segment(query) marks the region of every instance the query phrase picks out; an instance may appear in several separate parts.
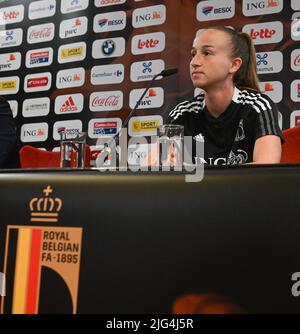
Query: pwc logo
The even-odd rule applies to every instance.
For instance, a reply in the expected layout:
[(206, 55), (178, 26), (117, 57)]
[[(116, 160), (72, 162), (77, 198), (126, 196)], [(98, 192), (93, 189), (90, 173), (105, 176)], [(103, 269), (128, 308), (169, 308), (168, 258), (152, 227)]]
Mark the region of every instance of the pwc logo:
[(0, 25), (12, 24), (17, 23), (23, 21), (24, 17), (24, 6), (22, 5), (16, 5), (18, 6), (14, 6), (2, 8), (0, 10)]
[(62, 1), (61, 2), (61, 13), (64, 14), (70, 13), (73, 12), (85, 10), (89, 5), (89, 0), (64, 0)]
[(132, 38), (131, 47), (132, 54), (136, 55), (143, 54), (153, 53), (158, 52), (162, 52), (165, 48), (165, 35), (162, 31), (157, 33), (153, 33), (140, 35), (137, 35)]
[(96, 40), (93, 42), (92, 51), (92, 57), (95, 59), (107, 58), (116, 57), (120, 57), (124, 55), (125, 51), (125, 39), (122, 37), (116, 37), (118, 38), (114, 38), (106, 39)]
[(153, 6), (135, 9), (133, 12), (132, 17), (132, 24), (134, 28), (146, 27), (149, 26), (160, 25), (164, 23), (166, 19), (166, 6), (164, 5), (160, 5), (156, 6)]
[(126, 0), (95, 0), (95, 6), (98, 7), (102, 7), (116, 5), (122, 4), (126, 2)]
[(294, 80), (291, 84), (291, 97), (292, 101), (296, 102), (300, 102), (300, 80)]
[(117, 134), (122, 125), (122, 120), (119, 118), (96, 118), (98, 119), (93, 119), (89, 121), (88, 130), (89, 137), (92, 139), (100, 138), (105, 137), (109, 137), (113, 136)]
[(91, 94), (90, 99), (90, 110), (94, 112), (103, 111), (108, 111), (121, 110), (123, 106), (123, 92), (121, 91), (107, 91), (103, 92), (95, 92)]
[(23, 101), (22, 111), (23, 117), (32, 117), (45, 116), (49, 114), (50, 110), (50, 99), (47, 97), (43, 97), (41, 98), (27, 99)]
[(59, 35), (61, 39), (69, 38), (84, 35), (86, 34), (88, 27), (88, 21), (87, 17), (83, 16), (79, 17), (62, 21), (60, 25)]
[(291, 67), (293, 71), (300, 71), (300, 49), (296, 49), (292, 51), (291, 56)]
[(283, 97), (283, 86), (281, 82), (277, 81), (272, 81), (268, 82), (261, 82), (259, 83), (259, 87), (262, 93), (266, 94), (268, 96), (276, 103), (278, 103), (282, 101)]
[(27, 41), (29, 44), (40, 43), (49, 41), (53, 40), (55, 31), (55, 25), (52, 23), (47, 23), (45, 24), (37, 25), (29, 27), (27, 34)]
[(115, 64), (113, 65), (104, 65), (96, 66), (92, 67), (91, 72), (91, 83), (94, 85), (98, 85), (115, 84), (123, 82), (124, 78), (124, 65), (120, 64)]
[(99, 33), (113, 31), (117, 31), (122, 30), (125, 28), (126, 24), (126, 12), (124, 11), (119, 11), (115, 12), (112, 12), (103, 14), (99, 14), (94, 17), (94, 21), (93, 28), (95, 33)]
[(53, 61), (53, 49), (51, 48), (43, 48), (41, 49), (37, 49), (28, 51), (26, 54), (26, 61), (25, 63), (27, 68), (32, 68), (43, 67), (51, 65)]
[(21, 65), (21, 53), (17, 52), (13, 52), (15, 53), (0, 54), (0, 72), (10, 71), (19, 69)]
[(56, 85), (58, 89), (77, 87), (83, 86), (83, 85), (85, 81), (85, 72), (84, 68), (71, 68), (73, 69), (62, 70), (57, 73), (56, 81)]
[[(159, 87), (153, 87), (148, 90), (148, 92), (145, 97), (139, 104), (137, 108), (138, 109), (159, 108), (163, 105), (164, 101), (164, 92), (163, 88)], [(144, 89), (135, 89), (130, 92), (129, 101), (130, 108), (133, 109), (135, 106), (140, 97), (143, 93)]]
[(277, 13), (282, 11), (283, 9), (283, 0), (243, 0), (243, 13), (245, 16), (249, 16), (264, 15)]
[(29, 7), (28, 16), (30, 20), (41, 19), (41, 18), (50, 17), (54, 15), (56, 11), (56, 0), (44, 0), (40, 1), (35, 1), (30, 3)]
[(129, 122), (128, 128), (129, 128), (128, 132), (130, 136), (134, 137), (147, 136), (155, 136), (157, 133), (157, 127), (163, 124), (163, 121), (162, 116), (158, 115), (154, 115), (152, 116), (142, 116), (132, 117)]
[(11, 77), (1, 77), (0, 80), (0, 95), (7, 95), (14, 94), (18, 93), (19, 89), (20, 82), (20, 78), (17, 76), (13, 76)]
[(77, 42), (79, 43), (74, 43), (60, 46), (58, 52), (58, 61), (60, 64), (65, 63), (80, 61), (84, 60), (86, 56), (86, 43), (84, 42)]
[(202, 1), (198, 3), (197, 8), (197, 20), (201, 22), (206, 21), (232, 18), (235, 14), (235, 1), (233, 0), (225, 0), (221, 1), (221, 2), (217, 0), (210, 1), (212, 0), (208, 1)]
[(257, 45), (265, 44), (278, 43), (283, 40), (283, 24), (278, 21), (274, 21), (272, 22), (245, 25), (243, 28), (243, 32), (245, 32), (249, 34), (254, 44)]
[(23, 124), (21, 128), (21, 138), (20, 138), (23, 143), (34, 142), (43, 142), (47, 140), (48, 136), (48, 124), (44, 122), (42, 123), (37, 123)]
[(84, 102), (84, 98), (82, 94), (71, 94), (67, 95), (62, 95), (57, 97), (55, 101), (55, 108), (54, 110), (56, 114), (60, 115), (64, 114), (79, 113), (83, 110)]
[(5, 30), (0, 31), (0, 48), (12, 47), (21, 45), (23, 40), (23, 30), (20, 28), (17, 29)]
[(28, 93), (32, 92), (47, 91), (51, 88), (52, 78), (52, 76), (50, 72), (46, 72), (42, 73), (30, 74), (24, 77), (24, 91)]
[[(157, 59), (155, 60), (150, 60), (138, 62), (133, 63), (131, 66), (131, 70), (130, 75), (131, 81), (135, 82), (146, 81), (152, 80), (155, 75), (161, 72), (165, 68), (165, 64), (163, 60), (161, 59)], [(162, 78), (160, 77), (159, 77), (155, 80), (159, 80)]]

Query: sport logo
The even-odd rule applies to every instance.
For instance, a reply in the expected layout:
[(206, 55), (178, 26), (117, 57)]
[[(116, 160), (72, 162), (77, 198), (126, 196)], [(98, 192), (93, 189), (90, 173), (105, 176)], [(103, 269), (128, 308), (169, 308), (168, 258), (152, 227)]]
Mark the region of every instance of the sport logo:
[(13, 6), (0, 9), (0, 25), (3, 25), (17, 23), (23, 21), (24, 17), (24, 7), (23, 5), (19, 5), (17, 6)]
[(156, 115), (152, 116), (144, 116), (132, 117), (129, 122), (128, 129), (129, 127), (129, 135), (133, 137), (148, 136), (153, 136), (157, 135), (157, 127), (163, 124), (163, 120), (161, 116), (159, 115)]
[(50, 89), (51, 85), (51, 79), (52, 77), (50, 72), (46, 72), (44, 73), (30, 74), (25, 77), (24, 82), (24, 90), (25, 92), (29, 92), (46, 91)]
[(93, 42), (92, 51), (92, 57), (95, 59), (107, 58), (112, 57), (120, 57), (124, 55), (125, 51), (125, 40), (122, 36), (117, 38), (105, 39), (97, 40)]
[(52, 64), (53, 58), (53, 49), (51, 48), (43, 48), (45, 49), (40, 49), (32, 50), (28, 51), (26, 55), (26, 67), (28, 68), (39, 67), (48, 66)]
[(19, 91), (19, 87), (20, 81), (19, 77), (15, 76), (11, 77), (1, 77), (0, 80), (0, 95), (4, 95), (15, 94)]
[(142, 35), (137, 35), (133, 37), (132, 42), (131, 48), (132, 50), (132, 54), (136, 55), (143, 54), (158, 52), (164, 51), (165, 47), (165, 34), (161, 32), (157, 32), (159, 33), (154, 33)]
[(99, 14), (94, 17), (94, 23), (93, 27), (95, 32), (97, 33), (102, 32), (115, 31), (122, 30), (125, 28), (126, 24), (126, 12), (122, 11), (116, 11), (118, 12), (114, 12), (103, 14)]
[(49, 23), (45, 24), (33, 26), (32, 26), (28, 29), (27, 36), (27, 41), (29, 44), (38, 43), (49, 41), (53, 40), (54, 37), (55, 27), (53, 23)]
[(91, 94), (90, 99), (90, 110), (93, 111), (107, 111), (120, 110), (123, 106), (123, 92), (119, 91), (109, 91), (107, 92), (95, 92)]
[(200, 21), (206, 21), (222, 19), (227, 19), (232, 18), (235, 14), (235, 1), (233, 0), (222, 0), (221, 2), (217, 0), (212, 0), (214, 1), (209, 0), (211, 1), (202, 1), (198, 3), (197, 8), (197, 20)]
[(253, 43), (257, 45), (264, 44), (279, 43), (283, 38), (283, 25), (280, 21), (275, 21), (273, 22), (261, 23), (257, 24), (253, 24), (245, 25), (243, 28), (243, 32), (244, 32), (248, 33), (253, 41)]
[(0, 72), (15, 70), (19, 69), (21, 65), (21, 53), (17, 52), (13, 53), (3, 54), (1, 55), (0, 53)]
[(88, 21), (87, 17), (80, 17), (76, 18), (67, 20), (61, 22), (59, 35), (61, 39), (69, 38), (79, 36), (86, 34), (88, 26)]
[(84, 102), (84, 98), (82, 94), (73, 94), (69, 95), (66, 95), (58, 96), (55, 101), (55, 114), (59, 114), (80, 113), (83, 109)]
[(61, 63), (66, 63), (85, 60), (86, 54), (86, 43), (84, 42), (79, 42), (81, 43), (76, 43), (64, 45), (60, 46), (59, 50), (58, 51), (58, 62)]

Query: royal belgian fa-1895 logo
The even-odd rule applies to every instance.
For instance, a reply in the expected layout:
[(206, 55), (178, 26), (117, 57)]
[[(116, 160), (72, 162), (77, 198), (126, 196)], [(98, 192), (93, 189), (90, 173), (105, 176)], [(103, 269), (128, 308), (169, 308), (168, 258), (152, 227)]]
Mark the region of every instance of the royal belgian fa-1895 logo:
[(3, 272), (6, 277), (6, 295), (1, 298), (1, 313), (26, 314), (49, 313), (77, 313), (78, 286), (79, 280), (82, 232), (82, 228), (66, 227), (53, 227), (53, 223), (59, 222), (59, 214), (62, 208), (63, 202), (60, 198), (49, 196), (54, 191), (49, 185), (44, 191), (45, 196), (41, 198), (34, 197), (29, 203), (31, 214), (30, 223), (49, 222), (52, 226), (7, 226), (4, 268)]

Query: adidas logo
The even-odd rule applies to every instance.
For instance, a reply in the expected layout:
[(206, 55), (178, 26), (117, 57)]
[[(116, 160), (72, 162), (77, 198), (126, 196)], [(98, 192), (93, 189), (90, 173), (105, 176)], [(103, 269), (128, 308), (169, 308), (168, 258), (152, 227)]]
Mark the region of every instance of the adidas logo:
[(72, 96), (69, 96), (68, 98), (62, 106), (60, 110), (60, 112), (74, 112), (78, 111), (78, 109), (75, 104), (73, 99)]

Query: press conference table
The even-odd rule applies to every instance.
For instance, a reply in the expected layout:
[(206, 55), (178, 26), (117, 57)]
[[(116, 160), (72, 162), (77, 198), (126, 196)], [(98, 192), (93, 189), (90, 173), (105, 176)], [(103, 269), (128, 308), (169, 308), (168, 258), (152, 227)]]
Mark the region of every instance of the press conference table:
[(297, 288), (292, 280), (293, 273), (300, 271), (300, 217), (299, 213), (300, 183), (300, 165), (248, 166), (206, 168), (202, 182), (185, 183), (185, 173), (171, 172), (154, 173), (114, 172), (100, 172), (96, 170), (4, 170), (0, 172), (0, 270), (6, 274), (6, 297), (2, 298), (1, 313), (171, 313), (175, 300), (183, 296), (212, 294), (229, 298), (231, 302), (251, 313), (300, 313), (300, 297), (294, 296)]

